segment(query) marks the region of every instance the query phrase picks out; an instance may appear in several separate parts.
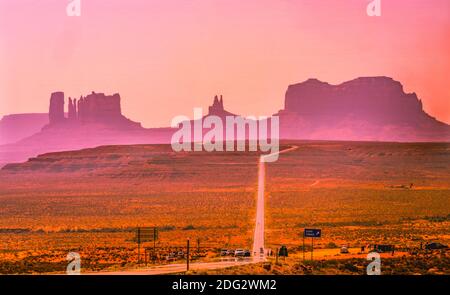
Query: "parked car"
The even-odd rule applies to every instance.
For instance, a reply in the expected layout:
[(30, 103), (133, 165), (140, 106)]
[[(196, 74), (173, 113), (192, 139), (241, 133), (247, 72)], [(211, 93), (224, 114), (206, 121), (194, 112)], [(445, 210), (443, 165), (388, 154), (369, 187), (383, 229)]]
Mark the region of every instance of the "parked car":
[(425, 249), (430, 250), (447, 249), (448, 247), (449, 246), (440, 243), (434, 242), (430, 243), (429, 243), (425, 245)]
[(245, 255), (245, 251), (242, 249), (236, 249), (234, 255), (237, 257), (243, 257)]
[(177, 254), (173, 252), (168, 254), (162, 259), (164, 259), (168, 261), (175, 261), (176, 259), (176, 255), (174, 254)]
[(344, 245), (344, 246), (341, 247), (340, 252), (342, 254), (348, 254), (349, 252), (348, 247)]
[(395, 246), (394, 245), (382, 244), (377, 244), (379, 245), (374, 245), (374, 251), (380, 253), (384, 253), (393, 252), (395, 248)]
[(220, 252), (220, 256), (224, 256), (228, 255), (228, 250), (226, 249), (222, 249)]
[(244, 251), (244, 256), (246, 257), (250, 257), (251, 255), (251, 251), (247, 249), (245, 250)]
[(232, 250), (227, 250), (227, 256), (234, 256), (235, 252), (235, 250), (230, 249)]

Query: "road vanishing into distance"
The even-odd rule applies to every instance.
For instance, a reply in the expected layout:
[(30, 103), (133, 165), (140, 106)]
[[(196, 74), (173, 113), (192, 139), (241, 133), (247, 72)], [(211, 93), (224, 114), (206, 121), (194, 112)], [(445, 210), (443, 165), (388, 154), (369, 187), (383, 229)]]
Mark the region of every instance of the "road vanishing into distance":
[(252, 257), (255, 262), (264, 261), (267, 253), (266, 252), (264, 241), (265, 231), (265, 227), (264, 223), (265, 219), (265, 210), (264, 206), (265, 202), (265, 162), (272, 162), (271, 159), (275, 156), (279, 157), (279, 154), (288, 152), (294, 150), (298, 148), (298, 146), (292, 146), (285, 150), (274, 153), (267, 155), (261, 155), (260, 158), (258, 168), (258, 184), (257, 197), (256, 216), (254, 233)]
[[(261, 155), (258, 164), (258, 183), (257, 194), (256, 217), (255, 222), (252, 258), (229, 259), (213, 262), (200, 262), (190, 263), (189, 270), (207, 270), (218, 269), (255, 263), (265, 261), (266, 257), (266, 253), (264, 240), (265, 230), (264, 222), (265, 218), (265, 210), (264, 206), (265, 202), (265, 162), (272, 162), (270, 157), (278, 156), (283, 153), (289, 152), (298, 149), (298, 146), (291, 146), (290, 148), (277, 152), (266, 155)], [(170, 264), (132, 270), (127, 270), (121, 271), (84, 273), (84, 274), (101, 275), (152, 275), (186, 272), (186, 263), (181, 264)]]

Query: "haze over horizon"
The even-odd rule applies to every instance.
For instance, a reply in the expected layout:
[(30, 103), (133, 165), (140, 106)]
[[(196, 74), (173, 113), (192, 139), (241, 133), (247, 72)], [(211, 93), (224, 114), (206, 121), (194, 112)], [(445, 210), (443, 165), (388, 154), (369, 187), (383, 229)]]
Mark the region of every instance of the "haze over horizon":
[(382, 1), (382, 17), (370, 17), (366, 15), (367, 0), (331, 1), (292, 1), (250, 0), (245, 2), (233, 0), (187, 1), (156, 1), (82, 0), (81, 17), (67, 17), (65, 10), (68, 1), (47, 0), (35, 1), (6, 1), (0, 0), (0, 116), (14, 113), (47, 112), (51, 91), (64, 91), (67, 97), (78, 97), (94, 91), (108, 94), (121, 93), (123, 114), (147, 127), (167, 126), (175, 115), (192, 116), (192, 108), (201, 106), (206, 111), (215, 94), (223, 94), (226, 110), (243, 115), (270, 115), (283, 108), (285, 92), (288, 86), (312, 78), (336, 84), (362, 76), (389, 76), (402, 83), (406, 92), (415, 92), (422, 101), (425, 111), (443, 122), (450, 123), (450, 54), (450, 2), (446, 0), (421, 1), (415, 0)]

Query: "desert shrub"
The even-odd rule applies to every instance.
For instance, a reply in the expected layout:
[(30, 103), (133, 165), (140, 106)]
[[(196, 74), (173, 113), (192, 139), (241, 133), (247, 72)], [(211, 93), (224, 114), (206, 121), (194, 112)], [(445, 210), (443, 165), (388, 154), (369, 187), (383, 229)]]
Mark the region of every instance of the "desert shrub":
[(450, 220), (450, 214), (446, 216), (427, 216), (423, 219), (430, 221), (431, 222), (442, 222)]
[(334, 248), (338, 248), (338, 244), (337, 246), (334, 242), (330, 242), (324, 247), (332, 249)]
[(349, 271), (353, 273), (355, 273), (359, 272), (359, 269), (351, 262), (345, 262), (344, 264), (340, 266), (340, 269)]
[(162, 232), (165, 231), (171, 231), (175, 230), (175, 226), (169, 225), (165, 226), (163, 226), (158, 228), (158, 230)]

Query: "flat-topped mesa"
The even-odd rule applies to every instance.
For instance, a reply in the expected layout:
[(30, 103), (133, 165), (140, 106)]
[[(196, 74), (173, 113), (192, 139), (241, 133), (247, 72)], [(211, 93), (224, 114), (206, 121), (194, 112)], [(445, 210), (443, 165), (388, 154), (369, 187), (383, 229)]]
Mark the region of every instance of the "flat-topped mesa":
[(81, 97), (78, 103), (78, 119), (82, 122), (103, 122), (108, 123), (114, 121), (123, 117), (121, 113), (120, 99), (120, 95), (118, 93), (108, 96), (103, 93), (97, 93), (93, 92), (85, 97)]
[(134, 122), (128, 119), (121, 114), (120, 96), (118, 93), (111, 95), (106, 95), (103, 93), (97, 93), (93, 92), (85, 97), (81, 96), (79, 100), (68, 98), (68, 117), (65, 119), (64, 112), (64, 92), (56, 92), (51, 94), (49, 117), (50, 123), (47, 127), (58, 127), (68, 123), (78, 125), (84, 125), (99, 124), (116, 129), (141, 128), (140, 123)]
[(290, 85), (286, 91), (285, 100), (285, 108), (277, 113), (280, 117), (280, 133), (282, 138), (296, 139), (363, 140), (392, 141), (450, 141), (450, 126), (433, 118), (423, 110), (422, 103), (415, 93), (405, 93), (401, 83), (388, 77), (381, 76), (379, 77), (361, 77), (337, 85), (333, 85), (314, 79), (310, 79), (301, 83)]
[(3, 116), (0, 120), (0, 145), (5, 144), (17, 142), (19, 140), (25, 138), (34, 134), (40, 131), (42, 127), (49, 123), (48, 113), (25, 113), (21, 114), (12, 114)]
[(368, 121), (381, 121), (384, 123), (404, 121), (402, 122), (409, 122), (423, 116), (422, 103), (414, 93), (408, 94), (404, 92), (401, 83), (388, 77), (362, 77), (337, 85), (333, 85), (314, 79), (310, 79), (304, 82), (288, 86), (285, 98), (285, 111), (294, 112), (300, 115), (308, 117), (327, 117), (330, 121), (341, 119), (346, 116), (350, 115), (361, 118)]

